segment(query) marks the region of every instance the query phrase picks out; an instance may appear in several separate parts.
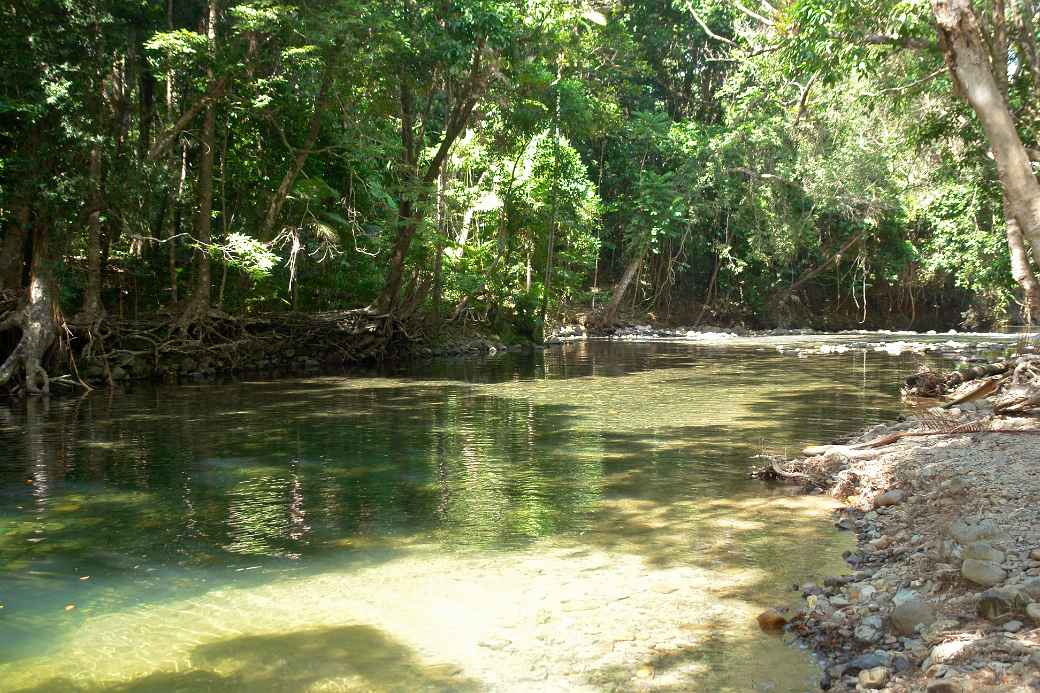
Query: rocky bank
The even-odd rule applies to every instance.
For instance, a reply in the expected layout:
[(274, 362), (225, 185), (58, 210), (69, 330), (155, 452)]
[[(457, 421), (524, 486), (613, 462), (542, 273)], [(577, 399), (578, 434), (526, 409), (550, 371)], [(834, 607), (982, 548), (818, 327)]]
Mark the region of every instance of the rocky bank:
[[(819, 687), (832, 691), (1023, 692), (1040, 690), (1040, 439), (1040, 422), (1034, 418), (992, 417), (990, 401), (983, 400), (870, 429), (847, 444), (806, 451), (818, 453), (772, 467), (791, 478), (846, 501), (836, 526), (856, 532), (859, 546), (845, 557), (853, 572), (825, 578), (820, 584), (797, 585), (805, 600), (787, 627), (821, 656), (824, 670)], [(903, 437), (888, 445), (865, 449), (853, 446), (893, 433), (925, 434)]]

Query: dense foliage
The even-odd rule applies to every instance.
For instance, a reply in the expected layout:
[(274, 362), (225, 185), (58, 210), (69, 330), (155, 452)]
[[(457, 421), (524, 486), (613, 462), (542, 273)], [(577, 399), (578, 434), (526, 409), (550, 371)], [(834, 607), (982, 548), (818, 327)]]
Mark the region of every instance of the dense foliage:
[[(452, 2), (329, 0), (12, 0), (0, 8), (1, 292), (21, 306), (35, 276), (57, 296), (53, 309), (83, 323), (166, 313), (185, 330), (216, 308), (233, 314), (359, 308), (428, 322), (490, 320), (536, 336), (545, 317), (590, 310), (606, 323), (627, 311), (680, 321), (740, 321), (761, 325), (928, 327), (988, 324), (1021, 317), (1021, 261), (1012, 273), (997, 147), (960, 95), (966, 84), (951, 58), (957, 37), (935, 22), (944, 3), (793, 0), (750, 7), (728, 0), (561, 0), (464, 0)], [(973, 6), (1021, 140), (1028, 146), (1037, 131), (1036, 9), (1030, 1), (986, 1)]]

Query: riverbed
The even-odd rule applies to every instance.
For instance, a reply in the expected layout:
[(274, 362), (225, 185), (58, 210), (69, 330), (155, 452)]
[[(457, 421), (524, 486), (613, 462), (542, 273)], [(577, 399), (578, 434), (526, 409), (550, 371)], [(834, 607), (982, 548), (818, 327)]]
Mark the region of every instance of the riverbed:
[(502, 691), (603, 690), (803, 691), (813, 689), (818, 669), (807, 654), (757, 629), (754, 616), (765, 608), (798, 601), (790, 585), (842, 571), (841, 553), (852, 540), (831, 526), (832, 501), (747, 479), (754, 455), (824, 441), (899, 414), (899, 379), (930, 357), (854, 351), (815, 359), (795, 359), (767, 346), (581, 342), (542, 352), (401, 366), (372, 374), (186, 386), (144, 386), (72, 400), (34, 400), (0, 409), (0, 690)]

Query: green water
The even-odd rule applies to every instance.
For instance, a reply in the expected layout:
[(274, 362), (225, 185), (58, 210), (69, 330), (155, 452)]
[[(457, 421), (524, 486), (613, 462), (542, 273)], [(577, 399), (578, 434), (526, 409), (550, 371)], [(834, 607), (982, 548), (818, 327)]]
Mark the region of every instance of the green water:
[(753, 627), (760, 609), (792, 600), (789, 584), (841, 569), (840, 552), (848, 540), (828, 525), (829, 503), (747, 480), (751, 455), (825, 440), (897, 414), (899, 377), (916, 366), (915, 359), (853, 353), (799, 360), (767, 346), (724, 349), (668, 344), (589, 343), (536, 354), (430, 364), (369, 377), (322, 377), (187, 387), (142, 387), (116, 394), (97, 392), (81, 399), (0, 406), (0, 690), (360, 690), (807, 690), (815, 672), (806, 655)]

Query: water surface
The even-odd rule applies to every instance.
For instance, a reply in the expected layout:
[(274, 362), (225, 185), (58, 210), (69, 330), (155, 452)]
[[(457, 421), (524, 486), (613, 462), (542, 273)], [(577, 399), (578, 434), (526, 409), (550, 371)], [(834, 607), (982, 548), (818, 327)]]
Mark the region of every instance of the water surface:
[(0, 690), (250, 691), (579, 690), (801, 691), (811, 688), (815, 669), (805, 654), (756, 630), (753, 616), (764, 607), (793, 601), (790, 584), (841, 570), (840, 552), (849, 540), (829, 527), (829, 502), (746, 479), (752, 455), (827, 440), (898, 413), (898, 378), (915, 367), (915, 358), (855, 353), (800, 360), (768, 348), (593, 342), (572, 344), (544, 353), (425, 364), (370, 377), (321, 377), (186, 387), (144, 387), (64, 401), (35, 400), (0, 410)]

